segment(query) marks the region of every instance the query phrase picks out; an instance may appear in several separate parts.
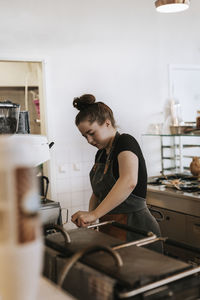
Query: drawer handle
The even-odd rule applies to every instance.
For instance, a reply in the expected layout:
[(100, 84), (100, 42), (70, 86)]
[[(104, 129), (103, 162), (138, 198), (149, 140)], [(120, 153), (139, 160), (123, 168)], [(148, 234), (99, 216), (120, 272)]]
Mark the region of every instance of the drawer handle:
[(194, 224), (195, 226), (200, 227), (200, 224)]
[(160, 218), (158, 218), (154, 216), (156, 218), (157, 222), (160, 222), (164, 220), (164, 215), (158, 210), (151, 208), (149, 208), (150, 212), (154, 212), (160, 215)]

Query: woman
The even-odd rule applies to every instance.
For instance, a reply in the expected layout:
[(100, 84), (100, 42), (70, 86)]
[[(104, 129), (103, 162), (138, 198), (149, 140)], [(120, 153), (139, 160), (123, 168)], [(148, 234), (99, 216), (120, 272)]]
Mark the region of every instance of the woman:
[[(79, 98), (74, 99), (73, 104), (79, 111), (76, 117), (75, 123), (81, 133), (91, 145), (99, 149), (95, 158), (95, 163), (90, 173), (90, 179), (93, 192), (89, 204), (89, 211), (79, 211), (72, 215), (72, 221), (79, 227), (85, 227), (99, 219), (101, 221), (110, 220), (114, 220), (142, 230), (151, 231), (160, 237), (160, 232), (159, 227), (155, 219), (150, 213), (146, 205), (147, 175), (145, 162), (140, 148), (136, 140), (131, 135), (125, 134), (120, 135), (117, 131), (112, 110), (105, 104), (101, 102), (95, 102), (95, 97), (89, 94), (85, 94)], [(99, 227), (104, 231), (123, 240), (129, 241), (137, 239), (137, 235), (132, 232), (127, 232), (123, 230), (114, 229), (114, 226), (110, 226)], [(148, 247), (161, 252), (161, 246), (152, 244)]]

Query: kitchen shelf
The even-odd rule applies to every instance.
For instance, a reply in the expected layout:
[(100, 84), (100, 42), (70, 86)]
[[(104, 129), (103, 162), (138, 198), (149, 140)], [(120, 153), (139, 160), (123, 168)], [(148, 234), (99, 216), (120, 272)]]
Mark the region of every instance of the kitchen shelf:
[[(163, 157), (163, 159), (167, 159), (170, 160), (175, 158), (173, 157)], [(177, 157), (176, 157), (176, 159), (181, 159)]]
[(200, 138), (200, 133), (196, 134), (192, 133), (194, 134), (191, 133), (189, 134), (143, 134), (143, 136), (154, 136), (163, 137), (161, 136), (166, 137), (164, 136), (169, 137), (174, 137), (172, 136), (176, 137), (180, 137), (182, 136), (189, 137), (197, 137), (199, 136)]
[(25, 86), (18, 86), (12, 85), (14, 86), (0, 86), (0, 101), (11, 100), (11, 101), (20, 105), (20, 111), (27, 111), (29, 112), (29, 116), (30, 128), (31, 134), (39, 134), (41, 133), (40, 118), (39, 113), (38, 115), (37, 107), (34, 101), (33, 92), (37, 94), (39, 94), (39, 86), (33, 85)]
[(200, 145), (189, 145), (191, 144), (185, 145), (186, 144), (182, 145), (184, 149), (185, 148), (191, 148), (194, 147), (192, 148), (199, 147), (200, 147)]
[[(194, 134), (143, 134), (143, 136), (157, 137), (160, 139), (161, 169), (162, 174), (166, 171), (183, 172), (184, 170), (188, 170), (193, 157), (195, 156), (200, 157), (200, 134)], [(190, 151), (190, 153), (186, 152)]]

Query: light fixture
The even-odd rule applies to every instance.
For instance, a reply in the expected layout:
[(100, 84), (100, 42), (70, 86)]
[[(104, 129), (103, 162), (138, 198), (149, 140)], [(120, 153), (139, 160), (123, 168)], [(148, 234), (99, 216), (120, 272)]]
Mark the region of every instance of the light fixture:
[(156, 0), (155, 2), (156, 10), (159, 12), (166, 13), (170, 13), (183, 11), (189, 8), (190, 2), (190, 0)]

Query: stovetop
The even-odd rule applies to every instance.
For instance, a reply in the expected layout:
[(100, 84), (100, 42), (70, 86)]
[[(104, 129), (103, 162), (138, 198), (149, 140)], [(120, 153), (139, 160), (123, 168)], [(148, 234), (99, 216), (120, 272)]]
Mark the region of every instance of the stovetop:
[(163, 186), (167, 188), (170, 188), (189, 193), (193, 193), (195, 192), (199, 194), (200, 194), (200, 178), (193, 176), (189, 174), (180, 173), (176, 173), (174, 174), (166, 175), (155, 177), (153, 177), (149, 178), (148, 183), (148, 184), (156, 186)]

